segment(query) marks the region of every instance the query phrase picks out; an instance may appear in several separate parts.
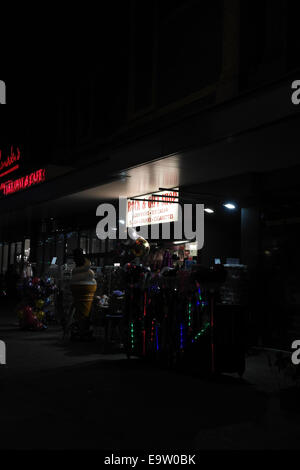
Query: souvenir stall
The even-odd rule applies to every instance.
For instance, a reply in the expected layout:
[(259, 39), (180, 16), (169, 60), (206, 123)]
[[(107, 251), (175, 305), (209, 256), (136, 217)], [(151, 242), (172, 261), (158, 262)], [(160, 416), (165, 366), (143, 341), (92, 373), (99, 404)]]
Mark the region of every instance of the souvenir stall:
[(177, 270), (169, 267), (158, 273), (152, 273), (141, 266), (129, 265), (126, 270), (127, 291), (126, 302), (126, 314), (128, 318), (128, 329), (127, 352), (129, 356), (136, 355), (163, 363), (169, 367), (192, 367), (207, 373), (216, 372), (215, 365), (214, 337), (214, 309), (217, 292), (217, 285), (223, 280), (224, 272), (207, 270), (190, 272)]
[[(237, 304), (235, 308), (240, 312), (233, 312), (234, 306), (222, 303), (221, 291), (227, 276), (226, 270), (223, 265), (217, 265), (212, 268), (205, 268), (196, 264), (178, 263), (178, 259), (171, 250), (167, 249), (157, 257), (150, 260), (150, 244), (139, 236), (131, 245), (132, 260), (119, 267), (114, 267), (103, 271), (102, 294), (98, 299), (98, 308), (102, 309), (106, 318), (115, 319), (116, 324), (121, 325), (120, 342), (124, 342), (125, 351), (128, 357), (136, 356), (163, 364), (169, 367), (189, 368), (206, 373), (237, 372), (242, 375), (244, 371), (243, 314)], [(227, 359), (222, 358), (225, 350)], [(229, 332), (233, 331), (234, 335), (230, 337)]]
[[(83, 262), (78, 264), (73, 256), (67, 259), (65, 264), (58, 266), (54, 257), (43, 279), (34, 277), (28, 266), (20, 288), (22, 292), (22, 302), (17, 309), (21, 328), (41, 330), (54, 319), (62, 325), (65, 337), (81, 340), (99, 339), (104, 352), (124, 350), (128, 358), (135, 356), (171, 367), (190, 369), (205, 373), (237, 372), (242, 375), (245, 365), (244, 336), (243, 287), (246, 283), (246, 266), (216, 264), (209, 268), (197, 264), (197, 246), (195, 242), (179, 241), (148, 241), (137, 235), (135, 239), (129, 238), (111, 254), (112, 265), (94, 266), (82, 252)], [(77, 319), (77, 334), (74, 328), (74, 314)]]

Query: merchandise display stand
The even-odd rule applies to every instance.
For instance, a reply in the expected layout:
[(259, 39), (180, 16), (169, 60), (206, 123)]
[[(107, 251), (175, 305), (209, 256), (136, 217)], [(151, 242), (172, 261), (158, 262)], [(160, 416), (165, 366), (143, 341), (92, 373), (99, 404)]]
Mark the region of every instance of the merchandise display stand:
[[(128, 359), (135, 356), (164, 365), (169, 368), (187, 369), (206, 374), (217, 374), (225, 372), (236, 372), (242, 375), (245, 367), (244, 332), (244, 313), (242, 307), (224, 302), (224, 291), (228, 298), (239, 298), (237, 293), (230, 293), (229, 289), (232, 284), (236, 288), (235, 278), (225, 281), (227, 270), (219, 266), (209, 269), (196, 265), (190, 270), (176, 269), (166, 266), (159, 271), (153, 272), (142, 264), (128, 263), (122, 267), (106, 266), (102, 268), (93, 266), (98, 287), (96, 292), (90, 317), (95, 338), (102, 339), (104, 353), (124, 349)], [(70, 286), (72, 266), (66, 265), (60, 269), (58, 284), (60, 288), (64, 332), (65, 336), (72, 321), (72, 296)]]
[[(221, 328), (220, 309), (217, 302), (219, 286), (223, 279), (224, 273), (216, 271), (191, 272), (170, 270), (164, 275), (152, 275), (140, 266), (132, 266), (127, 272), (126, 309), (126, 315), (128, 327), (126, 349), (128, 357), (137, 356), (162, 363), (169, 367), (190, 368), (206, 373), (237, 372), (243, 374), (243, 360), (242, 349), (238, 350), (241, 357), (235, 364), (228, 355), (229, 364), (225, 361), (220, 360), (221, 344), (227, 344), (221, 334), (224, 329), (224, 324)], [(226, 326), (230, 321), (229, 316), (224, 315), (222, 319)]]

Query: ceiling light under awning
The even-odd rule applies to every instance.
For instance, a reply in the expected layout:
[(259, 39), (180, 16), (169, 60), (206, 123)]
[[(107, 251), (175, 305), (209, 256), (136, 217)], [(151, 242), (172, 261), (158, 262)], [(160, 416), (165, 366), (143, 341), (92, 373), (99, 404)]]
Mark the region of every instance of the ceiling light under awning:
[(230, 210), (232, 210), (236, 209), (236, 205), (232, 203), (226, 203), (222, 205), (225, 205), (223, 206)]

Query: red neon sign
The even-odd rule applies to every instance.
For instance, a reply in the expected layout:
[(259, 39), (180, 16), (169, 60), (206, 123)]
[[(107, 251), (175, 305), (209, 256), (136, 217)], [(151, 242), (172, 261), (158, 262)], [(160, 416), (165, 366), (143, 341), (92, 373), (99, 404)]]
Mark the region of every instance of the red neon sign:
[[(0, 149), (0, 178), (12, 172), (17, 170), (19, 168), (19, 164), (14, 164), (21, 159), (20, 149), (17, 146), (17, 148), (16, 154), (14, 151), (13, 146), (11, 146), (10, 153), (10, 155), (6, 158), (7, 159), (2, 161), (2, 152)], [(3, 172), (1, 171), (6, 170)]]
[(10, 180), (5, 182), (0, 185), (0, 191), (2, 191), (5, 196), (12, 194), (21, 190), (27, 189), (34, 185), (38, 184), (45, 181), (45, 177), (46, 169), (40, 169), (25, 176), (18, 178), (14, 180)]

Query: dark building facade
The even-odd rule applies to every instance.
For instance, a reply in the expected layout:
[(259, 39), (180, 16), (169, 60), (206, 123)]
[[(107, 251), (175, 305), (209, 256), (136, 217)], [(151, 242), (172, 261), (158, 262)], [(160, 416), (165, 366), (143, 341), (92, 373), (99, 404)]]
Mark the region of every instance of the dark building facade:
[[(200, 262), (209, 266), (214, 258), (237, 258), (249, 268), (252, 292), (249, 320), (254, 332), (252, 341), (285, 346), (297, 330), (300, 304), (296, 281), (299, 256), (297, 247), (300, 201), (298, 179), (300, 167), (297, 137), (300, 110), (291, 102), (291, 84), (300, 74), (299, 39), (297, 32), (297, 5), (291, 1), (216, 0), (212, 2), (172, 0), (144, 2), (133, 1), (114, 1), (103, 7), (100, 22), (95, 28), (91, 11), (89, 35), (68, 42), (59, 55), (60, 74), (55, 70), (39, 77), (38, 94), (43, 97), (47, 86), (48, 106), (35, 99), (28, 123), (25, 111), (18, 119), (25, 129), (14, 137), (11, 114), (7, 126), (7, 133), (1, 131), (3, 145), (20, 143), (29, 171), (44, 167), (48, 176), (43, 184), (0, 199), (1, 267), (2, 272), (28, 249), (30, 239), (31, 257), (43, 269), (56, 253), (62, 263), (76, 246), (80, 246), (98, 261), (113, 251), (109, 241), (102, 242), (96, 238), (96, 206), (103, 201), (116, 201), (119, 196), (132, 197), (157, 191), (159, 187), (170, 188), (179, 187), (181, 194), (216, 210), (214, 214), (205, 216), (205, 245), (198, 255)], [(222, 203), (232, 200), (237, 201), (238, 211), (235, 215), (222, 212)], [(33, 96), (36, 89), (34, 80), (31, 84)]]

